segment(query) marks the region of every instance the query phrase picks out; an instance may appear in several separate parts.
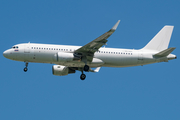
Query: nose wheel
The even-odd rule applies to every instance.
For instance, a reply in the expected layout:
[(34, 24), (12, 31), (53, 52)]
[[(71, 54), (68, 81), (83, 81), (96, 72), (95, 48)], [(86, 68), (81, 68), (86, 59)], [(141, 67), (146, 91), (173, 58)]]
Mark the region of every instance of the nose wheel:
[(24, 72), (27, 72), (28, 68), (26, 66), (24, 69)]
[(24, 72), (27, 72), (28, 68), (27, 69), (28, 65), (28, 62), (26, 62), (25, 65), (27, 67), (24, 68)]

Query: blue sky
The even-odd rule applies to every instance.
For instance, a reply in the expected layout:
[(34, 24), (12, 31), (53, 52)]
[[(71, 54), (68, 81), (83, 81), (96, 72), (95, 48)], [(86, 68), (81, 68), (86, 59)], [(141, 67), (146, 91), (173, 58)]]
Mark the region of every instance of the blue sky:
[[(5, 120), (29, 120), (36, 119), (51, 120), (49, 119), (57, 120), (61, 119), (66, 120), (97, 120), (102, 119), (106, 120), (115, 119), (119, 119), (130, 120), (134, 119), (143, 120), (158, 120), (160, 119), (167, 120), (171, 119), (176, 120), (180, 119), (180, 84), (179, 67), (180, 69), (179, 59), (173, 60), (166, 63), (158, 63), (149, 65), (125, 68), (101, 68), (100, 73), (86, 73), (87, 77), (85, 81), (81, 81), (79, 77), (81, 73), (77, 72), (71, 75), (60, 77), (52, 75), (52, 64), (46, 64), (30, 63), (28, 72), (24, 74), (23, 70), (25, 63), (14, 61), (4, 58), (2, 54), (0, 57), (1, 61), (0, 98), (0, 119)], [(176, 47), (172, 54), (179, 56), (180, 41), (179, 43), (180, 21), (179, 6), (180, 2), (175, 0), (163, 0), (165, 1), (153, 0), (149, 1), (139, 0), (134, 1), (132, 0), (127, 1), (111, 0), (100, 1), (94, 0), (88, 1), (84, 0), (54, 1), (34, 0), (28, 1), (12, 0), (0, 1), (0, 27), (1, 53), (15, 44), (31, 42), (36, 43), (75, 45), (84, 45), (93, 40), (108, 30), (120, 19), (121, 21), (116, 31), (108, 40), (107, 47), (139, 49), (146, 45), (161, 28), (165, 25), (175, 25), (174, 29), (169, 47)]]

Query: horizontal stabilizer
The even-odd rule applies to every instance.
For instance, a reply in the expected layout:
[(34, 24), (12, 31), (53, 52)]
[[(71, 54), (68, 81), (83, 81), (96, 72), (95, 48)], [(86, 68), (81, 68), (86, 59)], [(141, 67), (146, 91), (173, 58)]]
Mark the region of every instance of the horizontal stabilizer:
[(156, 57), (165, 57), (169, 55), (174, 49), (177, 49), (175, 47), (171, 47), (171, 48), (166, 49), (154, 55)]

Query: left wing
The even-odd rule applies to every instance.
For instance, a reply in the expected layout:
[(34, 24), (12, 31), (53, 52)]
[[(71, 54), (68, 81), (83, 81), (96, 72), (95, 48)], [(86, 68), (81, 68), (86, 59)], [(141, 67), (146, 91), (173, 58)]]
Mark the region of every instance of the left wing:
[(107, 32), (100, 36), (94, 40), (78, 49), (74, 52), (76, 56), (77, 55), (81, 55), (83, 60), (84, 58), (86, 62), (89, 61), (87, 62), (92, 62), (93, 57), (95, 52), (98, 51), (99, 48), (106, 44), (107, 40), (108, 37), (112, 35), (118, 26), (120, 21), (119, 19), (118, 22)]

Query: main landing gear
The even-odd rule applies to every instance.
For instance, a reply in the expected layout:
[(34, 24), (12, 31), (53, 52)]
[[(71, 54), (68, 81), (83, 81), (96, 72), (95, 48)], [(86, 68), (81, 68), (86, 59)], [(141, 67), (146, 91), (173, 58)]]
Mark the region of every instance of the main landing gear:
[(24, 68), (24, 72), (27, 72), (28, 68), (27, 69), (28, 65), (28, 62), (26, 62), (25, 65), (27, 67)]
[(83, 75), (83, 71), (80, 77), (81, 80), (85, 80), (86, 76), (84, 73)]
[(84, 71), (87, 72), (89, 71), (89, 66), (87, 65), (84, 66)]
[(83, 72), (83, 71), (88, 72), (89, 70), (89, 66), (87, 65), (85, 65), (82, 71), (82, 73), (80, 77), (81, 80), (85, 80), (86, 76)]

